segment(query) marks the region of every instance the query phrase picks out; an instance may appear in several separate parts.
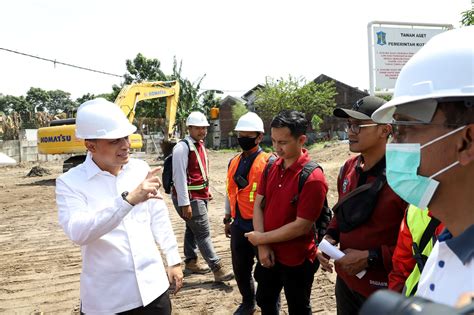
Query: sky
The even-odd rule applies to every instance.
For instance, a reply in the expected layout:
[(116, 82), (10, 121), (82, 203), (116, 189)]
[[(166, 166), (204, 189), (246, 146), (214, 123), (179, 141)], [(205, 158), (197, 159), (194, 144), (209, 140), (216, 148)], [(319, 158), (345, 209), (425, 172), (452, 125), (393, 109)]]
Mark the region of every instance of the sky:
[[(205, 74), (201, 88), (221, 90), (233, 96), (240, 96), (256, 85), (264, 83), (266, 77), (285, 78), (290, 75), (311, 80), (323, 73), (346, 84), (363, 89), (369, 89), (367, 24), (372, 21), (386, 21), (451, 24), (455, 27), (460, 27), (461, 12), (471, 8), (471, 0), (379, 0), (375, 1), (331, 0), (327, 1), (307, 0), (280, 1), (254, 0), (229, 1), (225, 0), (174, 0), (170, 1), (154, 0), (85, 0), (77, 1), (55, 0), (17, 0), (1, 2), (0, 47), (54, 60), (121, 75), (127, 72), (125, 62), (141, 52), (146, 58), (159, 58), (163, 72), (171, 73), (174, 55), (183, 62), (183, 75), (193, 82)], [(123, 82), (121, 78), (80, 70), (27, 57), (0, 50), (0, 93), (4, 95), (24, 96), (31, 86), (49, 90), (59, 89), (71, 93), (73, 99), (88, 93), (97, 94), (112, 92), (111, 86)]]

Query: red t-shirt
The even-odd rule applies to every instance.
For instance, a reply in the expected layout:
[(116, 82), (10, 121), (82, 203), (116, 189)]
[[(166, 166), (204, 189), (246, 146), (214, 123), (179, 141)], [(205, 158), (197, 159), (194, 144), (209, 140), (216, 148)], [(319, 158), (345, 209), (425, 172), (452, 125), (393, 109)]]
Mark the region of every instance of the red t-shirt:
[[(324, 175), (320, 168), (314, 170), (305, 183), (301, 192), (299, 195), (297, 204), (292, 203), (292, 199), (298, 194), (298, 187), (299, 175), (304, 165), (310, 161), (307, 150), (303, 149), (302, 156), (287, 169), (283, 169), (283, 159), (278, 158), (268, 171), (268, 174), (262, 173), (261, 183), (257, 193), (265, 197), (265, 207), (263, 211), (264, 219), (264, 231), (272, 231), (294, 221), (298, 217), (312, 221), (314, 221), (319, 217), (326, 195), (328, 188)], [(308, 233), (291, 240), (283, 242), (269, 244), (275, 253), (276, 261), (284, 265), (291, 266), (295, 266), (303, 264), (306, 258), (313, 262), (317, 251), (315, 243), (313, 230), (311, 229)]]

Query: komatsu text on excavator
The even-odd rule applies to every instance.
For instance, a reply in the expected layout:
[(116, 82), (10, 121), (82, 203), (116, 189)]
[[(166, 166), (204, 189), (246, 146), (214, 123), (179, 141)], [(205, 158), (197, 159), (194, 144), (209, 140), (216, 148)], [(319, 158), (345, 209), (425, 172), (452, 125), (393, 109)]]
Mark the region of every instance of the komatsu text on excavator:
[[(178, 81), (157, 81), (155, 82), (143, 82), (124, 86), (117, 97), (115, 102), (122, 110), (132, 124), (135, 114), (135, 110), (138, 102), (144, 100), (166, 97), (166, 117), (164, 137), (163, 141), (165, 145), (173, 141), (173, 132), (176, 119), (176, 113), (178, 104), (180, 87)], [(38, 131), (38, 151), (42, 154), (75, 154), (73, 156), (64, 161), (63, 172), (83, 162), (85, 158), (86, 149), (84, 141), (75, 137), (75, 118), (52, 121), (49, 127), (40, 128)], [(142, 147), (142, 137), (138, 134), (130, 135), (131, 149), (138, 149)]]

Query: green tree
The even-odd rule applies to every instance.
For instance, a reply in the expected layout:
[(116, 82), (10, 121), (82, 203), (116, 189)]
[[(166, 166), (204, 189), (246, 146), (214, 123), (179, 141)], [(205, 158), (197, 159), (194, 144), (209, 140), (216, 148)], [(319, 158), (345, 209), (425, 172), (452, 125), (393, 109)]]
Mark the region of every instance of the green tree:
[(180, 85), (180, 94), (177, 111), (176, 118), (176, 123), (181, 138), (183, 138), (186, 132), (186, 128), (185, 123), (186, 119), (190, 112), (198, 110), (206, 114), (209, 114), (204, 111), (202, 106), (199, 102), (200, 95), (199, 92), (201, 83), (205, 76), (204, 75), (193, 82), (183, 77), (182, 72), (182, 61), (179, 62), (179, 66), (175, 56), (173, 63), (173, 73), (169, 77), (170, 80), (175, 80), (179, 81)]
[[(117, 97), (120, 91), (121, 87), (115, 85), (111, 88), (114, 90), (110, 93), (103, 93), (95, 96), (96, 98), (100, 97), (112, 102), (115, 102), (116, 97)], [(117, 87), (118, 89), (118, 91), (115, 91), (114, 88)]]
[(294, 109), (305, 113), (311, 119), (315, 114), (322, 119), (333, 114), (332, 112), (336, 105), (335, 101), (336, 91), (335, 86), (333, 81), (324, 82), (320, 84), (311, 81), (308, 84), (304, 78), (295, 78), (290, 75), (287, 80), (282, 78), (277, 80), (271, 78), (267, 79), (264, 88), (257, 90), (255, 104), (257, 113), (263, 117), (268, 119), (274, 116), (283, 109)]
[(389, 101), (392, 99), (393, 95), (391, 94), (381, 94), (383, 95), (379, 95), (377, 96), (383, 99), (388, 102)]
[[(106, 98), (111, 101), (115, 100), (123, 86), (127, 84), (138, 83), (146, 81), (160, 81), (177, 80), (180, 84), (180, 94), (177, 112), (177, 119), (176, 123), (181, 136), (184, 136), (186, 130), (185, 121), (190, 112), (194, 110), (200, 110), (207, 114), (206, 107), (209, 103), (201, 104), (199, 101), (202, 95), (199, 93), (200, 85), (205, 75), (192, 82), (183, 76), (182, 71), (182, 61), (178, 62), (175, 56), (173, 62), (173, 73), (167, 76), (160, 68), (161, 64), (158, 59), (148, 59), (140, 53), (132, 60), (126, 60), (127, 73), (124, 76), (125, 80), (121, 86), (114, 85), (112, 93), (107, 95), (102, 95)], [(157, 99), (142, 101), (136, 110), (136, 117), (165, 118), (166, 101), (163, 97)]]
[[(113, 90), (111, 94), (103, 96), (110, 101), (114, 102), (124, 85), (127, 85), (135, 83), (140, 83), (146, 81), (165, 81), (169, 79), (167, 77), (160, 68), (161, 62), (157, 59), (150, 59), (139, 53), (133, 60), (127, 58), (126, 63), (127, 73), (124, 74), (124, 81), (121, 86), (115, 85), (112, 88)], [(136, 109), (135, 117), (145, 117), (160, 118), (165, 117), (166, 99), (156, 99), (141, 101), (139, 106)]]
[(167, 77), (160, 68), (161, 62), (157, 59), (150, 59), (146, 57), (140, 53), (138, 53), (134, 60), (126, 60), (126, 66), (128, 73), (124, 74), (125, 84), (138, 83), (145, 81), (166, 81)]
[(467, 10), (461, 13), (462, 17), (461, 22), (460, 20), (461, 25), (466, 26), (474, 25), (474, 8), (470, 9), (472, 10)]
[(42, 112), (46, 111), (47, 108), (50, 101), (50, 96), (48, 92), (40, 88), (31, 87), (28, 91), (26, 95), (26, 101), (34, 108), (34, 112)]
[(27, 129), (30, 128), (36, 128), (34, 117), (34, 107), (28, 102), (24, 96), (20, 96), (18, 97), (10, 95), (7, 95), (0, 98), (0, 108), (4, 108), (4, 112), (8, 113), (10, 116), (15, 117), (15, 121), (19, 121), (15, 125), (19, 128)]
[(240, 118), (242, 116), (248, 112), (248, 110), (246, 106), (241, 102), (238, 102), (231, 107), (232, 114), (233, 126), (235, 126)]
[(0, 102), (4, 105), (0, 105), (0, 108), (5, 108), (7, 113), (8, 112), (16, 112), (20, 114), (25, 114), (29, 112), (33, 112), (35, 110), (34, 109), (30, 103), (28, 103), (24, 96), (18, 96), (20, 97), (9, 95), (5, 95)]
[[(160, 68), (161, 62), (157, 59), (149, 59), (140, 53), (133, 59), (126, 59), (126, 65), (127, 73), (124, 74), (124, 82), (120, 85), (113, 85), (112, 88), (113, 91), (109, 94), (102, 94), (101, 96), (112, 102), (114, 102), (124, 85), (127, 85), (135, 83), (140, 83), (146, 81), (165, 81), (167, 80), (166, 76)], [(135, 117), (164, 117), (166, 102), (161, 99), (154, 99), (152, 100), (147, 100), (141, 101), (139, 106), (136, 109)]]
[(10, 100), (8, 99), (6, 95), (0, 94), (0, 112), (2, 112), (6, 114), (10, 112), (11, 110), (10, 104)]
[(311, 120), (312, 127), (315, 132), (316, 130), (316, 132), (320, 130), (320, 126), (323, 121), (318, 115), (313, 115), (313, 116)]
[(222, 94), (223, 92), (222, 91), (214, 90), (208, 90), (201, 93), (200, 96), (202, 108), (206, 115), (209, 115), (210, 111), (210, 109), (215, 107), (218, 108), (220, 104), (221, 98), (216, 96), (216, 93)]
[(79, 106), (83, 103), (90, 100), (94, 99), (98, 97), (104, 97), (102, 96), (96, 96), (93, 94), (88, 93), (76, 99), (75, 103)]
[(66, 113), (69, 117), (77, 108), (77, 104), (71, 100), (71, 94), (67, 92), (60, 90), (51, 90), (47, 92), (49, 96), (49, 101), (47, 105), (47, 109), (49, 113), (53, 114)]

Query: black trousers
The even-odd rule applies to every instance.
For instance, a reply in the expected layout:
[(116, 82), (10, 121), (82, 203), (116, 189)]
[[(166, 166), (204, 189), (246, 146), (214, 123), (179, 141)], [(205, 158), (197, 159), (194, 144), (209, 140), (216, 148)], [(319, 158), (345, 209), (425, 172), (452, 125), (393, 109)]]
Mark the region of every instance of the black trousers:
[(337, 277), (336, 282), (335, 291), (337, 307), (337, 315), (347, 315), (358, 314), (362, 306), (366, 299), (364, 296), (350, 289), (340, 277)]
[(254, 280), (252, 276), (252, 271), (255, 261), (256, 253), (256, 249), (243, 234), (246, 232), (233, 224), (231, 226), (231, 240), (230, 238), (233, 269), (235, 277), (240, 293), (242, 296), (242, 304), (255, 305), (255, 287)]
[[(171, 302), (168, 291), (164, 293), (152, 302), (145, 307), (142, 306), (134, 309), (119, 313), (119, 315), (170, 315), (172, 308)], [(81, 312), (81, 315), (85, 314)]]
[(280, 302), (280, 293), (283, 287), (288, 306), (289, 314), (299, 315), (312, 314), (310, 302), (310, 298), (314, 275), (319, 267), (319, 261), (316, 259), (314, 263), (307, 260), (301, 265), (292, 267), (282, 265), (277, 262), (273, 268), (263, 268), (259, 262), (255, 269), (255, 278), (258, 284), (256, 299), (258, 305), (261, 309), (263, 315), (272, 314), (279, 314)]

